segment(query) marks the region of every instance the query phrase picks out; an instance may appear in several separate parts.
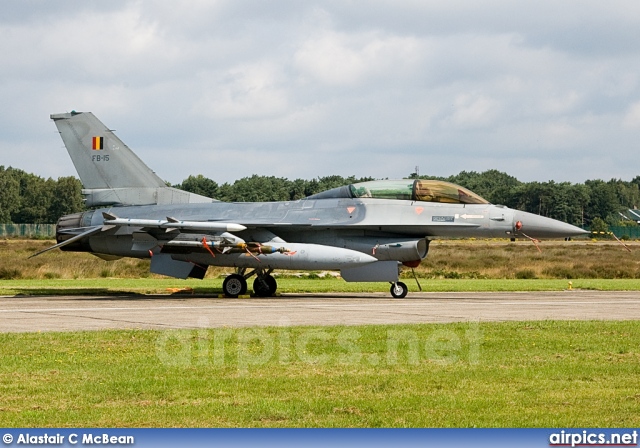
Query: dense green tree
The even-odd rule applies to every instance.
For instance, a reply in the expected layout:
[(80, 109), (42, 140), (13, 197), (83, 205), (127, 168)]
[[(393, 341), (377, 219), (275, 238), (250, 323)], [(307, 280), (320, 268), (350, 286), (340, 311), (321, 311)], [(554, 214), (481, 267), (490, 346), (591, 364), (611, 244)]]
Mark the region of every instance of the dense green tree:
[(547, 183), (547, 191), (545, 213), (546, 216), (579, 226), (584, 225), (583, 218), (583, 211), (589, 200), (588, 190), (584, 186), (576, 185), (566, 182), (557, 184), (552, 181)]
[(60, 216), (80, 211), (85, 209), (81, 193), (81, 183), (76, 177), (62, 177), (57, 180), (45, 179), (18, 169), (0, 167), (0, 222), (7, 223), (32, 223), (36, 224), (49, 223), (55, 223)]
[(279, 178), (272, 176), (262, 176), (254, 175), (252, 176), (243, 178), (235, 182), (233, 186), (230, 190), (227, 197), (219, 197), (219, 199), (232, 202), (250, 202), (273, 201), (289, 201), (289, 181), (283, 178)]
[(19, 223), (48, 223), (48, 210), (52, 202), (54, 181), (52, 179), (46, 180), (38, 176), (24, 172), (20, 172), (19, 180), (20, 184), (20, 193), (21, 201), (20, 208), (12, 216), (12, 221)]
[(290, 183), (290, 187), (289, 196), (290, 200), (297, 200), (302, 199), (308, 196), (306, 193), (305, 189), (307, 181), (301, 179), (297, 179)]
[(574, 225), (583, 227), (587, 225), (585, 221), (585, 210), (590, 200), (590, 192), (588, 187), (583, 184), (574, 184), (570, 186), (568, 199), (567, 200), (571, 205), (570, 214), (567, 221), (568, 222)]
[(190, 176), (183, 181), (181, 185), (177, 185), (176, 187), (189, 192), (211, 198), (216, 198), (218, 194), (218, 184), (213, 180), (203, 176), (202, 174), (195, 176)]
[(233, 189), (232, 185), (228, 183), (224, 183), (218, 187), (217, 195), (215, 199), (228, 202), (233, 202), (232, 197), (234, 197)]
[(615, 191), (618, 201), (623, 208), (635, 208), (635, 205), (640, 204), (640, 186), (633, 182), (626, 182), (621, 180), (611, 179), (608, 183)]
[(270, 176), (263, 176), (253, 175), (236, 181), (232, 184), (226, 183), (218, 187), (216, 199), (231, 202), (285, 201), (301, 199), (323, 191), (349, 184), (373, 180), (373, 178), (357, 178), (353, 176), (345, 178), (341, 176), (328, 176), (310, 180), (297, 179), (293, 181), (287, 179)]
[(524, 183), (516, 187), (513, 191), (513, 197), (511, 206), (516, 209), (542, 215), (543, 213), (543, 205), (546, 204), (548, 194), (546, 185), (539, 182), (530, 182), (528, 183)]
[(3, 166), (0, 166), (0, 223), (10, 223), (12, 220), (12, 215), (20, 208), (20, 186), (19, 177), (15, 175), (15, 170), (7, 169)]
[(595, 233), (608, 233), (609, 229), (609, 228), (608, 224), (604, 220), (599, 217), (596, 217), (592, 220), (591, 225), (591, 231)]
[(585, 183), (586, 187), (589, 188), (589, 196), (590, 200), (585, 209), (585, 219), (589, 225), (593, 219), (597, 218), (606, 219), (610, 217), (615, 217), (620, 210), (621, 206), (613, 184), (605, 182), (601, 180), (587, 180)]
[(48, 211), (47, 223), (55, 223), (61, 216), (74, 213), (79, 212), (85, 209), (83, 198), (81, 193), (82, 185), (80, 181), (74, 177), (61, 177), (53, 184), (53, 196)]

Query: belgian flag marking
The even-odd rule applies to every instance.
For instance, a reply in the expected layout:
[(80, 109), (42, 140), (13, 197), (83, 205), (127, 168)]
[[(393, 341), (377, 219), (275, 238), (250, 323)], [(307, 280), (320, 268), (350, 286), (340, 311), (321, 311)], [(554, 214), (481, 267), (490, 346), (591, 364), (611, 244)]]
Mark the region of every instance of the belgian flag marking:
[(99, 137), (95, 136), (97, 137), (93, 137), (92, 142), (92, 149), (95, 150), (103, 150), (104, 148), (104, 139), (103, 137)]

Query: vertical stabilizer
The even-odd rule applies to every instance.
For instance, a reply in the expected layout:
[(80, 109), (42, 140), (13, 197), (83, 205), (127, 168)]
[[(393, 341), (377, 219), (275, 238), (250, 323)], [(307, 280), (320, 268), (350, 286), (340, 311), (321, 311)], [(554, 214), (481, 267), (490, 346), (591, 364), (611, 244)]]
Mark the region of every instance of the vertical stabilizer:
[(109, 129), (90, 112), (73, 112), (50, 115), (56, 125), (85, 189), (83, 192), (88, 206), (119, 205), (143, 205), (200, 202), (211, 202), (212, 199), (168, 187), (142, 160)]

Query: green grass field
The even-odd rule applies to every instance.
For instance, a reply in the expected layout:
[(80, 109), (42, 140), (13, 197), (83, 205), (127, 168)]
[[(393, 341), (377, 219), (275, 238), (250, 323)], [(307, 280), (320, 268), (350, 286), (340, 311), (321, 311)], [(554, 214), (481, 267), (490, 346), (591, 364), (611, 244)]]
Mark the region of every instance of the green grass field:
[(640, 322), (548, 322), (538, 322), (389, 326), (193, 330), (171, 331), (111, 331), (68, 333), (0, 334), (0, 427), (444, 427), (636, 427), (640, 425)]

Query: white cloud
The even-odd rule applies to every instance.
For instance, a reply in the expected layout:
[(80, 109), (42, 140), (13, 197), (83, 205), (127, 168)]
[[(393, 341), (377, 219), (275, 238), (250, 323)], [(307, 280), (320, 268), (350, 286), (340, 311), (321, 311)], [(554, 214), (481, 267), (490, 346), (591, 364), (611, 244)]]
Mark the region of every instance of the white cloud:
[(636, 129), (640, 129), (640, 100), (638, 102), (631, 104), (628, 109), (625, 115), (622, 123), (625, 128)]
[(215, 120), (238, 119), (254, 120), (261, 118), (269, 119), (274, 116), (279, 116), (286, 112), (289, 107), (287, 97), (286, 81), (276, 64), (266, 62), (234, 67), (227, 71), (220, 73), (201, 73), (197, 78), (198, 84), (202, 90), (202, 98), (194, 104), (194, 112), (200, 111)]
[(324, 84), (342, 86), (353, 86), (363, 82), (371, 83), (371, 78), (379, 78), (404, 77), (405, 72), (413, 70), (421, 56), (421, 45), (417, 39), (409, 37), (381, 36), (376, 33), (352, 34), (342, 33), (328, 30), (303, 42), (294, 56), (295, 65), (303, 74)]
[(452, 112), (443, 122), (454, 127), (463, 128), (486, 127), (493, 124), (500, 112), (500, 107), (499, 102), (492, 98), (481, 94), (471, 93), (460, 93), (453, 99)]

